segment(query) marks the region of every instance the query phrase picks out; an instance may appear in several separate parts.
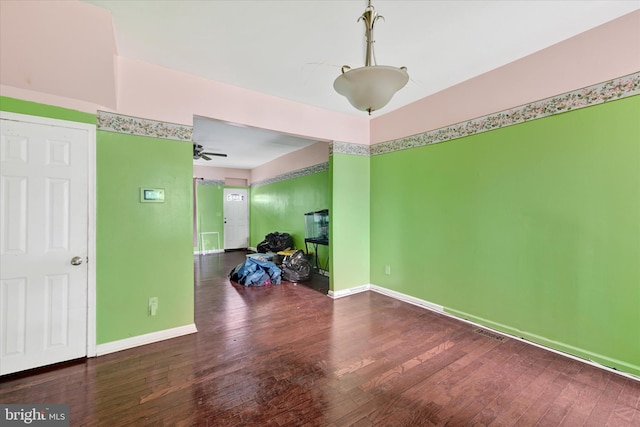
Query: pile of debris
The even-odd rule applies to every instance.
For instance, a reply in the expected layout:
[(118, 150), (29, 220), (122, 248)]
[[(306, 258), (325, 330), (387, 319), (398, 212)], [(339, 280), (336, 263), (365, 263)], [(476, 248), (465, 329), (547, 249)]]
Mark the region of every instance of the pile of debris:
[(245, 286), (262, 286), (272, 284), (280, 284), (281, 279), (292, 282), (299, 282), (307, 280), (311, 277), (312, 266), (303, 250), (296, 250), (292, 236), (287, 233), (280, 233), (276, 231), (266, 235), (264, 240), (257, 247), (258, 254), (249, 254), (244, 262), (238, 265), (230, 272), (229, 276), (232, 281)]
[(257, 245), (257, 251), (260, 253), (274, 252), (276, 253), (285, 250), (294, 248), (294, 244), (292, 236), (288, 233), (280, 233), (276, 231), (272, 233), (267, 234), (262, 242)]

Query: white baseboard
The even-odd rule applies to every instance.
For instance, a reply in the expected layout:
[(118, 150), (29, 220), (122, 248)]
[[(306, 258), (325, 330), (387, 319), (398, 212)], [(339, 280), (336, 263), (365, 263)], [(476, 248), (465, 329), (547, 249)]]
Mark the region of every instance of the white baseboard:
[(256, 252), (256, 253), (258, 252), (257, 249), (258, 248), (252, 247), (251, 247), (246, 248), (250, 251)]
[(195, 324), (191, 324), (183, 326), (142, 335), (97, 345), (96, 348), (96, 355), (99, 356), (136, 347), (186, 335), (196, 333), (197, 329)]
[(402, 301), (428, 309), (442, 314), (446, 314), (443, 306), (424, 300), (405, 294), (385, 288), (375, 285), (370, 285), (370, 290), (374, 291), (378, 293), (383, 294), (398, 300)]
[(329, 290), (328, 296), (335, 299), (344, 297), (362, 292), (370, 290), (371, 285), (369, 284), (359, 286), (355, 287), (336, 291)]
[(204, 255), (218, 253), (222, 253), (225, 251), (221, 249), (217, 249), (215, 250), (196, 251), (194, 251), (194, 255)]
[[(421, 307), (475, 326), (493, 332), (498, 335), (502, 335), (510, 338), (554, 353), (607, 371), (636, 381), (640, 381), (640, 377), (633, 374), (615, 369), (592, 360), (588, 359), (539, 343), (505, 331), (510, 329), (505, 327), (499, 329), (495, 329), (490, 326), (491, 323), (486, 321), (479, 323), (457, 314), (446, 311), (445, 307), (428, 301), (375, 285), (367, 285), (367, 289), (390, 297), (405, 302)], [(357, 292), (349, 292), (339, 296), (346, 296)], [(355, 290), (360, 288), (351, 288)]]

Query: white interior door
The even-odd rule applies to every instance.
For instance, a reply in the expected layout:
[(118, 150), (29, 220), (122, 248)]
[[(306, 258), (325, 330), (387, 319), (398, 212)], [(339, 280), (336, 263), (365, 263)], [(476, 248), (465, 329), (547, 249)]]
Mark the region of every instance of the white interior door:
[(224, 215), (224, 249), (234, 249), (247, 248), (249, 239), (249, 216), (248, 193), (247, 189), (241, 189), (225, 188), (223, 192), (224, 202), (223, 201)]
[(87, 356), (88, 258), (88, 148), (95, 135), (90, 135), (90, 130), (2, 119), (0, 123), (0, 269), (0, 375)]

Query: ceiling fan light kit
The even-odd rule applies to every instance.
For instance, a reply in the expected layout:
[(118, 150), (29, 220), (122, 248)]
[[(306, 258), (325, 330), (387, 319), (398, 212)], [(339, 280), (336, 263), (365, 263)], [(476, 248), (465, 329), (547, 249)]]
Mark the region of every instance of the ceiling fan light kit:
[(385, 18), (377, 13), (369, 0), (367, 7), (358, 20), (362, 20), (365, 25), (366, 50), (365, 55), (365, 66), (354, 69), (346, 65), (342, 67), (342, 74), (336, 78), (333, 85), (336, 92), (346, 97), (351, 104), (358, 110), (366, 111), (370, 114), (386, 105), (397, 91), (403, 88), (407, 83), (409, 78), (406, 67), (397, 67), (377, 65), (375, 61), (373, 31), (374, 25), (378, 18)]

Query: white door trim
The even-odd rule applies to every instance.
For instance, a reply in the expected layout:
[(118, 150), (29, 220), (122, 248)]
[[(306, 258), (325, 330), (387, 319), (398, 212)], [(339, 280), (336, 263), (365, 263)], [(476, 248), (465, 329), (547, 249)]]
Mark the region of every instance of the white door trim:
[(96, 126), (91, 124), (21, 114), (8, 112), (0, 111), (0, 118), (8, 120), (86, 130), (88, 147), (87, 153), (87, 172), (88, 204), (87, 208), (88, 218), (88, 240), (87, 244), (88, 252), (88, 260), (87, 267), (88, 271), (87, 296), (87, 357), (96, 357)]

